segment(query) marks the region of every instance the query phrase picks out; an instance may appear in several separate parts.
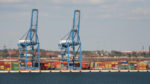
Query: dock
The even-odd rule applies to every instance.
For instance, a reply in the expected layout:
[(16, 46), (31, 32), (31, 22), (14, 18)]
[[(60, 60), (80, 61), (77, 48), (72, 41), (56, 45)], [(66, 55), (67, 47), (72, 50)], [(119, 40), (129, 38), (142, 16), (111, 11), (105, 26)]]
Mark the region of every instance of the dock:
[(120, 70), (120, 72), (129, 72), (129, 70)]
[(119, 70), (110, 70), (110, 72), (119, 72)]
[(91, 70), (91, 72), (100, 72), (100, 70)]
[(105, 72), (111, 72), (109, 73), (114, 72), (150, 72), (150, 70), (35, 70), (27, 71), (23, 71), (15, 70), (17, 71), (12, 70), (8, 71), (4, 70), (0, 70), (0, 73), (53, 73), (58, 72), (56, 73), (60, 72), (58, 73), (65, 72), (65, 73), (69, 72), (67, 73), (71, 72), (75, 73), (73, 72), (77, 73), (84, 72), (82, 73), (86, 72), (90, 72), (88, 73), (93, 72), (100, 72), (98, 73)]
[(81, 70), (81, 72), (90, 72), (90, 70)]
[(45, 72), (47, 73), (51, 71), (49, 70), (41, 70), (42, 73), (46, 73)]
[(71, 72), (81, 72), (81, 70), (71, 70)]
[(101, 72), (110, 72), (110, 70), (101, 70)]
[(139, 70), (139, 72), (147, 72), (147, 70)]
[(61, 72), (72, 72), (69, 70), (61, 70)]
[(8, 73), (10, 71), (0, 71), (0, 73)]
[(12, 73), (19, 73), (19, 71), (15, 71), (12, 70), (8, 72)]
[(18, 71), (21, 73), (29, 73), (31, 71)]
[(138, 72), (138, 70), (129, 70), (129, 72)]
[(60, 72), (60, 70), (51, 70), (51, 72)]
[(36, 70), (32, 71), (32, 70), (29, 72), (34, 73), (39, 73), (40, 71), (41, 70), (34, 71)]

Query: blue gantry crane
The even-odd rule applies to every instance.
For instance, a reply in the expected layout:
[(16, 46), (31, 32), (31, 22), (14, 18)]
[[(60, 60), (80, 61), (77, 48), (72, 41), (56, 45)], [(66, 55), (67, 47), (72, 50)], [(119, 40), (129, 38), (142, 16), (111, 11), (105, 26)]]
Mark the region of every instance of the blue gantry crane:
[(19, 49), (19, 54), (20, 68), (23, 69), (40, 69), (40, 45), (38, 37), (38, 31), (37, 33), (38, 29), (38, 9), (32, 9), (31, 22), (30, 27), (27, 33), (24, 35), (23, 36), (19, 41), (18, 45)]
[[(82, 65), (82, 50), (80, 37), (79, 33), (80, 27), (80, 10), (75, 10), (74, 13), (73, 22), (73, 26), (71, 30), (68, 34), (63, 37), (59, 43), (59, 45), (61, 52), (61, 68), (64, 69), (81, 69)], [(64, 62), (67, 62), (67, 65), (64, 64)]]

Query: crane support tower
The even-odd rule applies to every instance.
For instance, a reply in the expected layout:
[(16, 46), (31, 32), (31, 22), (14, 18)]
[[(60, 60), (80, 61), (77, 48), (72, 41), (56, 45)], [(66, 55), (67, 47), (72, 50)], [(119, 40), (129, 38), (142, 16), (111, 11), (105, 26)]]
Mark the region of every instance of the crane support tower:
[(80, 26), (80, 10), (75, 10), (74, 13), (73, 22), (73, 26), (70, 32), (61, 39), (58, 46), (60, 47), (61, 53), (61, 68), (64, 69), (81, 69), (82, 67), (82, 51), (81, 42), (79, 34)]
[(19, 57), (20, 65), (20, 69), (40, 69), (40, 45), (38, 37), (38, 31), (37, 33), (38, 29), (38, 9), (32, 9), (31, 22), (30, 27), (27, 33), (24, 35), (23, 36), (19, 41), (18, 45), (19, 49)]

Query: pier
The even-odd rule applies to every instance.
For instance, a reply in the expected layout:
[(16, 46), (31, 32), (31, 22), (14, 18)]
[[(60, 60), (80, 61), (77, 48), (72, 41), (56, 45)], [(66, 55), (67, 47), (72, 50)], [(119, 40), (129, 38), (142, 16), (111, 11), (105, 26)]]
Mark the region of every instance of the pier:
[(80, 73), (84, 72), (82, 73), (87, 72), (91, 73), (96, 72), (100, 72), (98, 73), (103, 72), (101, 73), (106, 72), (111, 72), (109, 73), (118, 72), (150, 72), (150, 70), (40, 70), (34, 71), (36, 70), (26, 71), (17, 71), (9, 70), (11, 71), (1, 70), (0, 73), (52, 73), (50, 72), (55, 73), (55, 72), (64, 73), (69, 73), (70, 72), (74, 73), (78, 73), (82, 72)]

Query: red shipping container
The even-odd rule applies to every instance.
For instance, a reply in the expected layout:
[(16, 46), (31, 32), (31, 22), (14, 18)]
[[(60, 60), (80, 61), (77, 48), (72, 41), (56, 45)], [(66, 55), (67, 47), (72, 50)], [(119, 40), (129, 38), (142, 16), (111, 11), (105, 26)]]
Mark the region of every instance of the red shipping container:
[(104, 66), (104, 64), (100, 64), (100, 66)]

